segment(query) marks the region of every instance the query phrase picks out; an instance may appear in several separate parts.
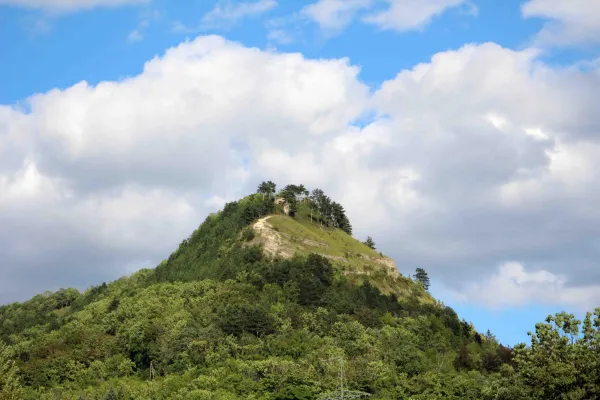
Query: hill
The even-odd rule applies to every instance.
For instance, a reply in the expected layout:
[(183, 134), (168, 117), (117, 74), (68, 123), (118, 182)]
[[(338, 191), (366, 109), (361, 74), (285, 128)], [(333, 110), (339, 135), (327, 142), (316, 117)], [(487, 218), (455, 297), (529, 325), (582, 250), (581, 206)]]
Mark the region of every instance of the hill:
[[(541, 345), (534, 348), (519, 347), (514, 358), (512, 350), (499, 344), (490, 332), (483, 336), (448, 307), (432, 298), (421, 283), (401, 275), (388, 258), (351, 237), (352, 227), (342, 207), (317, 190), (309, 197), (302, 186), (289, 185), (275, 197), (275, 185), (267, 181), (260, 186), (258, 193), (227, 204), (222, 211), (211, 215), (156, 268), (143, 270), (109, 283), (95, 286), (82, 293), (72, 288), (39, 295), (26, 302), (0, 306), (0, 399), (283, 399), (340, 398), (339, 387), (377, 399), (500, 399), (559, 398), (547, 394), (563, 392), (573, 371), (565, 369), (571, 358), (557, 370), (544, 359), (545, 344), (555, 355), (572, 354), (551, 335), (538, 335)], [(574, 322), (563, 316), (561, 320), (573, 329)], [(547, 375), (554, 382), (536, 381)], [(577, 379), (590, 378), (576, 370)], [(587, 385), (587, 396), (597, 386)], [(275, 204), (277, 198), (285, 199), (284, 204)], [(592, 333), (593, 321), (587, 321)], [(554, 332), (553, 327), (541, 332)]]

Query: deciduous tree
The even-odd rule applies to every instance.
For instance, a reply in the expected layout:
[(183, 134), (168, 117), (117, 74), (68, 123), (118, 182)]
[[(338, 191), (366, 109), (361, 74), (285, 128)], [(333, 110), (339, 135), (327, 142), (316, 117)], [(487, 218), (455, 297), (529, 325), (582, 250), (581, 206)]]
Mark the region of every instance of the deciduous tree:
[(12, 358), (12, 351), (6, 344), (0, 341), (0, 400), (22, 400), (22, 390), (18, 375), (18, 370)]

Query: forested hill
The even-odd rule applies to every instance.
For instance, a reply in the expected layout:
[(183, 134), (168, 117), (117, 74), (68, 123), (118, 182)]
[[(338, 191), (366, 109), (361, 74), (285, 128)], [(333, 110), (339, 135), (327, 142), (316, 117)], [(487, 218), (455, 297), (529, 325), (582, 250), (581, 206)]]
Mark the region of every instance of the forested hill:
[(383, 254), (377, 252), (371, 237), (363, 243), (351, 238), (352, 227), (343, 207), (317, 189), (310, 192), (301, 185), (289, 185), (279, 192), (273, 182), (263, 182), (255, 194), (226, 205), (223, 210), (209, 217), (156, 269), (143, 270), (108, 284), (104, 283), (81, 293), (73, 288), (39, 295), (28, 301), (0, 307), (0, 399), (298, 399), (339, 398), (340, 368), (343, 364), (345, 392), (377, 399), (598, 399), (600, 324), (592, 318), (584, 323), (583, 336), (574, 330), (580, 323), (564, 313), (538, 326), (533, 347), (518, 346), (514, 351), (499, 344), (490, 332), (483, 335), (427, 293), (427, 272), (420, 270), (415, 279), (397, 272)]

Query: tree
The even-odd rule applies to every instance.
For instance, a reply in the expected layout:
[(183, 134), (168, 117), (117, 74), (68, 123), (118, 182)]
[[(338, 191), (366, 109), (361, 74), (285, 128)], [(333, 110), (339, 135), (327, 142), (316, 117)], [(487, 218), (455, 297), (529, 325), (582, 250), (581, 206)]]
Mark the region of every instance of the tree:
[[(321, 215), (321, 216), (320, 220), (322, 225), (323, 202), (325, 195), (323, 191), (323, 190), (317, 188), (312, 191), (311, 198), (311, 211), (313, 210), (317, 211), (317, 213)], [(311, 214), (311, 221), (312, 219), (312, 212)]]
[(297, 203), (298, 187), (295, 185), (288, 185), (281, 191), (280, 196), (284, 198), (289, 208), (289, 215), (294, 216), (297, 211)]
[(346, 215), (343, 207), (338, 203), (332, 201), (332, 212), (333, 222), (334, 226), (344, 231), (350, 235), (352, 234), (352, 227), (349, 220)]
[(257, 189), (257, 193), (261, 193), (263, 196), (263, 200), (266, 193), (267, 194), (269, 189), (268, 186), (267, 182), (263, 182), (261, 183), (260, 183)]
[(370, 236), (368, 236), (365, 242), (362, 242), (370, 248), (374, 250), (376, 249), (375, 244), (373, 240)]
[(320, 201), (320, 205), (321, 223), (326, 225), (327, 226), (331, 226), (333, 221), (332, 216), (332, 204), (331, 200), (328, 196), (324, 195), (321, 199)]
[(266, 183), (267, 193), (269, 197), (270, 199), (272, 195), (276, 193), (276, 184), (271, 181), (267, 181)]
[(18, 370), (12, 358), (11, 350), (7, 345), (0, 341), (0, 400), (18, 400), (22, 399), (22, 390), (18, 375)]
[(262, 182), (259, 186), (258, 185), (257, 192), (263, 194), (263, 200), (265, 195), (267, 195), (269, 199), (274, 192), (275, 194), (276, 188), (276, 184), (271, 181)]
[(414, 278), (421, 282), (425, 290), (426, 290), (430, 287), (430, 283), (428, 275), (425, 270), (421, 268), (417, 268), (416, 271), (416, 275), (415, 273)]
[(307, 192), (304, 186), (305, 185), (296, 185), (290, 184), (285, 187), (282, 192), (286, 192), (294, 196), (297, 201), (303, 193)]
[(298, 194), (300, 196), (308, 196), (308, 191), (304, 185), (302, 184), (301, 184), (297, 186)]
[(515, 358), (518, 373), (525, 384), (532, 392), (534, 399), (595, 399), (600, 398), (600, 386), (598, 376), (600, 357), (600, 309), (596, 309), (593, 316), (589, 312), (583, 322), (576, 319), (574, 315), (563, 312), (548, 316), (545, 322), (536, 324), (535, 333), (528, 333), (531, 337), (531, 345), (520, 344), (515, 347)]

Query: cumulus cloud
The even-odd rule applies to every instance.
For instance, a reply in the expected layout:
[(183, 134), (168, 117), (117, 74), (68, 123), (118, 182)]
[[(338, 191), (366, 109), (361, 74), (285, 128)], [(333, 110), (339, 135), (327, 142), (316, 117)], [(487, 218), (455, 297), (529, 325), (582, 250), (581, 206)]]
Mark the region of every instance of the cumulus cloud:
[(435, 55), (430, 62), (399, 73), (396, 78), (383, 84), (374, 97), (377, 108), (388, 116), (386, 121), (373, 123), (396, 138), (371, 157), (371, 168), (394, 164), (412, 167), (420, 177), (413, 185), (419, 198), (418, 210), (402, 215), (396, 227), (389, 228), (389, 235), (403, 240), (393, 246), (406, 264), (431, 267), (447, 264), (447, 268), (436, 270), (449, 282), (456, 271), (485, 277), (485, 264), (490, 268), (509, 257), (518, 259), (530, 266), (558, 273), (568, 262), (574, 283), (584, 276), (598, 278), (589, 261), (596, 257), (597, 213), (591, 210), (598, 199), (597, 168), (599, 120), (593, 111), (593, 94), (600, 83), (597, 71), (565, 70), (552, 69), (536, 60), (536, 50), (512, 51), (493, 44), (482, 44)]
[(461, 291), (451, 293), (455, 298), (467, 302), (485, 305), (493, 309), (499, 309), (505, 307), (522, 307), (534, 302), (549, 305), (574, 307), (579, 311), (588, 311), (598, 306), (598, 301), (600, 297), (600, 285), (596, 284), (583, 287), (568, 287), (565, 275), (559, 275), (543, 270), (529, 271), (519, 262), (508, 262), (499, 266), (496, 272), (481, 282), (464, 285)]
[[(370, 106), (378, 111), (379, 117), (362, 129), (350, 127), (325, 143), (320, 153), (287, 155), (282, 149), (262, 154), (261, 158), (265, 171), (274, 171), (276, 165), (294, 165), (301, 171), (304, 181), (325, 186), (344, 204), (353, 218), (358, 237), (373, 236), (381, 249), (394, 256), (402, 272), (411, 273), (417, 267), (425, 267), (443, 284), (453, 287), (466, 280), (485, 281), (498, 265), (508, 258), (519, 259), (533, 271), (544, 270), (557, 276), (566, 275), (559, 288), (570, 293), (600, 279), (593, 260), (598, 258), (599, 215), (595, 206), (600, 199), (598, 188), (600, 120), (594, 111), (594, 95), (600, 87), (599, 69), (553, 68), (540, 62), (535, 48), (516, 52), (488, 42), (437, 54), (429, 62), (401, 72), (374, 93)], [(301, 173), (287, 171), (276, 173), (279, 180), (287, 176), (300, 181)], [(522, 295), (535, 300), (536, 291)]]
[(568, 1), (556, 0), (529, 0), (521, 6), (522, 15), (526, 18), (538, 17), (550, 20), (537, 35), (537, 41), (542, 44), (561, 45), (576, 45), (589, 43), (596, 44), (600, 44), (600, 2), (593, 0), (572, 0)]
[(357, 80), (358, 69), (345, 60), (309, 60), (298, 54), (277, 54), (243, 47), (213, 35), (183, 43), (147, 63), (139, 76), (116, 82), (102, 82), (95, 86), (82, 82), (66, 89), (31, 96), (19, 106), (0, 106), (0, 236), (3, 273), (14, 278), (0, 282), (0, 292), (7, 293), (5, 283), (18, 281), (23, 288), (21, 296), (61, 285), (85, 285), (115, 277), (138, 260), (159, 262), (211, 212), (226, 199), (235, 199), (253, 189), (256, 183), (247, 166), (261, 150), (293, 143), (298, 152), (311, 148), (324, 138), (342, 130), (361, 113), (367, 101), (368, 88)]
[[(371, 234), (382, 251), (395, 258), (402, 273), (411, 274), (416, 267), (424, 267), (438, 283), (457, 288), (464, 281), (475, 281), (472, 292), (482, 294), (490, 281), (520, 277), (519, 285), (546, 287), (550, 282), (563, 294), (600, 283), (600, 273), (593, 262), (599, 257), (600, 212), (596, 211), (599, 200), (600, 118), (596, 111), (596, 94), (600, 88), (600, 66), (556, 68), (539, 61), (537, 49), (514, 51), (491, 43), (472, 45), (434, 55), (430, 61), (400, 72), (373, 93), (358, 78), (359, 69), (346, 59), (308, 59), (299, 54), (275, 53), (241, 46), (212, 35), (185, 42), (146, 63), (141, 74), (122, 81), (102, 82), (95, 86), (82, 82), (68, 88), (34, 95), (18, 106), (0, 106), (0, 255), (3, 261), (2, 293), (14, 286), (24, 287), (21, 296), (61, 285), (80, 285), (115, 278), (122, 270), (159, 262), (215, 208), (250, 191), (263, 179), (321, 188), (346, 207), (359, 239)], [(523, 269), (496, 269), (507, 260), (518, 260)], [(369, 123), (354, 124), (369, 112), (376, 114)], [(524, 292), (532, 299), (541, 289)]]
[(36, 9), (41, 9), (53, 11), (72, 11), (84, 9), (91, 9), (97, 7), (112, 7), (135, 4), (144, 4), (148, 2), (148, 0), (0, 0), (0, 5), (8, 5)]

